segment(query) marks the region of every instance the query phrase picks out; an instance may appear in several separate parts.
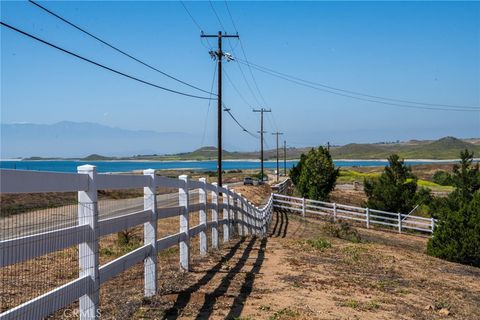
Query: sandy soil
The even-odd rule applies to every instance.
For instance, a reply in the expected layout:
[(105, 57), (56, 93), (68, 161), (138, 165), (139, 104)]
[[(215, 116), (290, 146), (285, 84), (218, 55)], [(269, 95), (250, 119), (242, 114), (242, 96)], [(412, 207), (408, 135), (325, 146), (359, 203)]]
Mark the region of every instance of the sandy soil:
[[(100, 290), (102, 319), (344, 319), (480, 319), (480, 269), (444, 261), (425, 255), (426, 238), (376, 230), (358, 229), (362, 241), (358, 243), (330, 236), (325, 222), (310, 218), (303, 220), (299, 216), (277, 213), (266, 238), (237, 237), (221, 246), (219, 251), (212, 250), (207, 257), (200, 258), (198, 254), (198, 238), (192, 239), (192, 270), (188, 273), (180, 273), (178, 265), (178, 249), (174, 247), (159, 253), (158, 294), (151, 299), (143, 299), (143, 264), (138, 264), (106, 283)], [(75, 247), (17, 265), (2, 273), (2, 284), (10, 289), (2, 291), (2, 309), (15, 301), (23, 301), (75, 278), (78, 273)], [(101, 264), (105, 263), (141, 244), (143, 231), (141, 227), (133, 229), (134, 247), (118, 247), (115, 234), (101, 238)], [(239, 190), (257, 204), (261, 204), (269, 193), (268, 186), (258, 187), (238, 186)], [(178, 218), (159, 220), (158, 237), (178, 231)], [(321, 240), (329, 245), (318, 249), (310, 243)], [(63, 310), (56, 313), (52, 318), (65, 319)], [(193, 213), (191, 224), (197, 225), (197, 217)], [(74, 303), (68, 308), (78, 311), (78, 304)]]
[[(223, 247), (221, 251), (204, 260), (194, 263), (192, 271), (173, 287), (163, 287), (155, 298), (142, 306), (131, 317), (141, 319), (351, 319), (480, 319), (480, 269), (447, 262), (427, 256), (424, 251), (427, 238), (371, 230), (359, 229), (362, 241), (357, 243), (330, 237), (325, 233), (322, 222), (312, 219), (304, 221), (298, 217), (279, 214), (275, 216), (268, 238), (244, 238)], [(331, 248), (316, 249), (305, 241), (320, 238), (330, 241)]]

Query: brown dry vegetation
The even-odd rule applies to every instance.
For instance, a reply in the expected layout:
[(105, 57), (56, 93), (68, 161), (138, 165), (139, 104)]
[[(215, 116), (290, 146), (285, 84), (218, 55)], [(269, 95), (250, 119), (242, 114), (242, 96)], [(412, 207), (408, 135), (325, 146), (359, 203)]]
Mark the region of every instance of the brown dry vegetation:
[[(480, 315), (480, 269), (447, 262), (427, 256), (424, 252), (427, 238), (364, 229), (358, 230), (362, 240), (359, 244), (330, 236), (324, 227), (325, 223), (314, 219), (303, 221), (298, 217), (279, 214), (275, 216), (268, 238), (246, 238), (235, 241), (223, 247), (220, 253), (193, 264), (193, 272), (174, 288), (162, 288), (157, 296), (139, 309), (132, 317), (146, 319), (342, 319), (478, 319)], [(322, 249), (313, 247), (306, 239), (328, 241), (332, 247)]]

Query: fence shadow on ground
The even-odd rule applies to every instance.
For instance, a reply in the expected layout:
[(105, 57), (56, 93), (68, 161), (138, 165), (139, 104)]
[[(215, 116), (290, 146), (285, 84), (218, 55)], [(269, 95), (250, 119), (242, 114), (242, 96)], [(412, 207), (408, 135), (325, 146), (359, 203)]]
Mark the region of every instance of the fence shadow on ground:
[[(247, 262), (254, 259), (251, 269), (243, 272), (245, 276), (241, 284), (235, 283), (235, 295), (229, 309), (225, 319), (234, 319), (240, 316), (246, 300), (253, 290), (254, 282), (261, 269), (265, 256), (265, 249), (269, 238), (254, 237), (248, 238), (241, 238), (213, 267), (206, 271), (205, 275), (192, 285), (179, 293), (173, 306), (166, 310), (164, 314), (164, 319), (176, 319), (180, 317), (183, 309), (187, 307), (192, 298), (193, 294), (211, 282), (213, 278), (217, 275), (225, 273), (214, 289), (205, 295), (203, 304), (198, 310), (196, 319), (206, 319), (212, 316), (219, 298), (228, 294), (236, 277), (247, 266)], [(289, 222), (287, 212), (277, 212), (274, 217), (274, 223), (268, 237), (280, 237), (284, 238), (287, 234)], [(226, 273), (221, 267), (238, 255), (240, 255), (233, 266)], [(240, 250), (244, 246), (243, 252)]]
[(275, 223), (269, 235), (269, 237), (280, 237), (285, 238), (287, 234), (289, 219), (287, 212), (283, 210), (276, 210), (275, 217)]

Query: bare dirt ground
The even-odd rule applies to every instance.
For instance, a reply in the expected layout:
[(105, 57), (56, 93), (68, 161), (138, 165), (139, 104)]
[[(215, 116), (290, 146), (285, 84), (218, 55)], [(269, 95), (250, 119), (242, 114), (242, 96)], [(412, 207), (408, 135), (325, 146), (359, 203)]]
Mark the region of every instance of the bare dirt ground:
[[(425, 250), (427, 238), (376, 230), (358, 229), (362, 241), (354, 242), (330, 236), (325, 222), (310, 218), (304, 220), (293, 214), (277, 213), (274, 217), (267, 238), (235, 238), (203, 258), (198, 257), (198, 237), (192, 238), (192, 270), (188, 273), (179, 272), (177, 246), (159, 253), (158, 292), (152, 299), (143, 299), (143, 264), (138, 264), (103, 285), (100, 291), (102, 319), (318, 319), (480, 319), (480, 269), (444, 261), (427, 256)], [(15, 267), (1, 277), (2, 285), (8, 285), (7, 280), (11, 279), (14, 293), (1, 302), (18, 301), (17, 296), (21, 294), (21, 302), (77, 277), (76, 248), (70, 248), (51, 257), (40, 258), (43, 262), (32, 260)], [(101, 238), (101, 265), (142, 244), (143, 229), (139, 227), (134, 229), (132, 246), (118, 246), (116, 234)], [(237, 186), (238, 190), (259, 206), (270, 192), (268, 186), (254, 187)], [(178, 217), (159, 220), (159, 238), (178, 231)], [(51, 318), (67, 319), (64, 309), (55, 314)], [(354, 194), (344, 195), (345, 190), (332, 195), (352, 199)], [(191, 226), (198, 224), (197, 214), (192, 214)], [(70, 310), (78, 310), (78, 302), (69, 306)]]
[[(267, 238), (246, 237), (226, 245), (218, 252), (202, 260), (194, 261), (192, 272), (182, 277), (176, 276), (165, 282), (156, 297), (139, 308), (131, 317), (141, 319), (376, 319), (480, 319), (480, 269), (443, 261), (424, 254), (427, 238), (403, 235), (383, 231), (359, 229), (362, 242), (356, 243), (328, 236), (322, 222), (314, 219), (303, 220), (299, 217), (280, 213), (275, 216)], [(318, 249), (311, 245), (309, 240), (327, 240), (331, 246)]]

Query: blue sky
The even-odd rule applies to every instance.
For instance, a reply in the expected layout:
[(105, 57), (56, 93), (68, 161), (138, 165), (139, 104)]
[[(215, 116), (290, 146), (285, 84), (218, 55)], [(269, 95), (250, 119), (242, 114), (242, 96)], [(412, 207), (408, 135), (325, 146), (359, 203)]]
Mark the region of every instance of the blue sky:
[[(250, 61), (275, 70), (336, 87), (375, 95), (433, 103), (480, 106), (480, 2), (229, 2), (229, 6)], [(134, 82), (93, 66), (26, 38), (2, 27), (1, 32), (1, 122), (53, 123), (64, 120), (93, 122), (126, 129), (194, 133), (200, 145), (215, 145), (216, 115), (216, 101), (209, 102), (174, 95)], [(305, 88), (254, 70), (254, 76), (272, 114), (267, 116), (266, 130), (271, 132), (277, 129), (284, 132), (289, 145), (296, 146), (323, 144), (329, 141), (336, 144), (416, 139), (432, 139), (450, 135), (461, 137), (480, 137), (480, 112), (455, 112), (408, 109), (355, 100)], [(46, 7), (126, 51), (167, 72), (202, 88), (211, 89), (215, 62), (208, 56), (208, 44), (200, 39), (199, 31), (179, 2), (40, 2)], [(1, 2), (1, 20), (60, 46), (112, 67), (166, 87), (192, 93), (199, 93), (170, 80), (124, 57), (26, 2)], [(241, 123), (253, 131), (259, 130), (259, 115), (253, 113), (224, 78), (224, 100)], [(258, 141), (246, 135), (229, 119), (225, 116), (224, 147), (231, 150), (258, 150)], [(184, 2), (205, 32), (216, 33), (221, 29), (209, 2)], [(259, 104), (250, 92), (235, 62), (224, 63), (224, 68), (246, 100), (256, 108)], [(224, 1), (213, 3), (228, 33), (234, 32)], [(235, 52), (241, 56), (241, 50), (236, 40), (230, 40)], [(255, 89), (247, 67), (242, 66), (251, 87)], [(274, 147), (274, 138), (269, 134), (267, 145)], [(228, 42), (224, 42), (224, 51), (231, 52)]]

